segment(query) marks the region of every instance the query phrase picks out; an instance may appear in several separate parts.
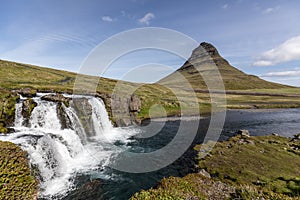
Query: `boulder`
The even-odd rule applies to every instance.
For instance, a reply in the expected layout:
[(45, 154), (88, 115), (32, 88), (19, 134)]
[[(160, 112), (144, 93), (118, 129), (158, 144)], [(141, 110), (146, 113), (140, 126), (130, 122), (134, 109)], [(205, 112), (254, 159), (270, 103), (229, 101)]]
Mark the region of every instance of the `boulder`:
[(246, 136), (246, 138), (251, 136), (250, 135), (250, 134), (248, 130), (242, 129), (237, 131), (237, 135), (240, 135), (245, 138)]
[(46, 95), (40, 98), (43, 100), (55, 102), (60, 102), (65, 104), (65, 106), (69, 107), (70, 98), (65, 97), (61, 94), (50, 94)]
[(31, 98), (36, 96), (37, 91), (36, 89), (28, 88), (22, 88), (15, 91), (15, 92), (19, 93), (17, 94), (24, 96), (22, 97), (26, 97)]
[(296, 136), (295, 134), (292, 140), (293, 141), (300, 141), (300, 134), (297, 134)]
[(211, 176), (205, 169), (201, 169), (198, 173), (207, 178), (211, 178)]

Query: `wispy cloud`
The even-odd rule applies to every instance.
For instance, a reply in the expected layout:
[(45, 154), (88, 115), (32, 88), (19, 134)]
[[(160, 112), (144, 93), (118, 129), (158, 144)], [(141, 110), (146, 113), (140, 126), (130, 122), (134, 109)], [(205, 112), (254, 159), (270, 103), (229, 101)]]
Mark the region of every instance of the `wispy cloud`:
[(112, 22), (115, 20), (113, 19), (109, 16), (102, 16), (102, 21), (108, 22)]
[(142, 24), (149, 25), (151, 20), (155, 18), (155, 15), (153, 13), (149, 12), (150, 13), (145, 14), (144, 17), (139, 19), (138, 21)]
[(296, 60), (300, 60), (300, 36), (298, 36), (290, 39), (286, 41), (280, 45), (270, 50), (263, 53), (257, 60), (253, 65), (256, 66), (270, 66), (281, 63)]
[[(70, 69), (73, 71), (80, 63), (84, 57), (85, 54), (75, 54), (69, 50), (75, 48), (79, 49), (83, 52), (87, 52), (98, 43), (92, 39), (86, 39), (89, 37), (80, 37), (82, 36), (67, 33), (63, 33), (53, 33), (45, 35), (22, 42), (24, 43), (19, 44), (12, 49), (8, 51), (1, 53), (0, 56), (1, 59), (10, 60), (18, 62), (34, 64), (44, 66), (53, 66), (65, 69), (69, 67), (73, 66), (74, 69)], [(60, 47), (60, 50), (57, 50), (54, 54), (51, 49)]]
[(264, 75), (261, 76), (264, 77), (289, 77), (300, 76), (300, 69), (298, 70), (283, 71), (277, 72), (270, 72)]

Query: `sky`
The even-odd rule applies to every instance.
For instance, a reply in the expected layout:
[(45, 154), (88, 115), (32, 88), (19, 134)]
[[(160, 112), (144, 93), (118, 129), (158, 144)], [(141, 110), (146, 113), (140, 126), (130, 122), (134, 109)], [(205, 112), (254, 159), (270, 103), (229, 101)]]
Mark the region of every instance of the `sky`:
[[(0, 59), (32, 64), (71, 71), (79, 72), (82, 64), (92, 50), (104, 41), (116, 34), (136, 28), (151, 27), (158, 27), (175, 30), (188, 36), (200, 43), (204, 41), (212, 43), (227, 60), (234, 66), (247, 73), (256, 75), (267, 80), (291, 85), (300, 86), (300, 28), (299, 24), (300, 14), (300, 1), (296, 0), (263, 0), (213, 0), (209, 1), (199, 0), (176, 0), (172, 1), (162, 0), (91, 0), (87, 1), (81, 0), (53, 0), (49, 1), (33, 0), (1, 0), (0, 25)], [(155, 81), (181, 66), (185, 60), (169, 53), (153, 50), (145, 50), (138, 52), (133, 52), (123, 56), (111, 65), (107, 71), (101, 75), (112, 78), (139, 81), (144, 80), (148, 82)], [(148, 77), (138, 77), (128, 75), (129, 72), (139, 67), (139, 70), (147, 71)], [(169, 66), (150, 76), (150, 74), (154, 70), (153, 66)]]

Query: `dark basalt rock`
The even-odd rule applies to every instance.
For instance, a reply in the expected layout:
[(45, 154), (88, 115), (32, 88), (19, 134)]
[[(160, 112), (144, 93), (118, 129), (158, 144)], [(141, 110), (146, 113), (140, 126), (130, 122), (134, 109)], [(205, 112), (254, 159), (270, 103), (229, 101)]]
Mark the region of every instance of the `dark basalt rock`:
[(72, 126), (71, 120), (70, 119), (66, 113), (64, 109), (63, 105), (60, 101), (57, 105), (57, 115), (61, 123), (61, 128), (64, 129), (73, 129)]
[[(63, 199), (66, 200), (76, 200), (93, 199), (99, 199), (99, 196), (101, 196), (101, 192), (102, 192), (101, 188), (103, 187), (103, 183), (101, 179), (95, 179), (91, 181), (84, 184), (75, 191), (69, 195), (67, 195), (69, 196)], [(102, 199), (101, 197), (100, 199)]]
[(55, 102), (59, 102), (64, 103), (67, 107), (69, 106), (70, 98), (65, 97), (61, 94), (48, 94), (50, 95), (46, 95), (40, 98), (43, 100)]
[(94, 126), (93, 127), (92, 113), (93, 109), (87, 98), (75, 98), (70, 102), (70, 106), (75, 110), (78, 117), (85, 131), (88, 136), (95, 136), (95, 132), (93, 128)]

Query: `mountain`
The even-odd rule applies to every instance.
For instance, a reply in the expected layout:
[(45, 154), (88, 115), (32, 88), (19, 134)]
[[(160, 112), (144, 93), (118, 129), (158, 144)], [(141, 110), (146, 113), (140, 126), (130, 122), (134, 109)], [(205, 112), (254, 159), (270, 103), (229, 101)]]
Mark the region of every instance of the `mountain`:
[(193, 50), (191, 57), (185, 62), (183, 66), (178, 69), (177, 71), (158, 81), (158, 83), (163, 84), (178, 85), (179, 88), (182, 84), (183, 79), (178, 79), (178, 73), (184, 76), (190, 83), (194, 89), (207, 89), (205, 82), (202, 76), (207, 77), (212, 80), (217, 77), (218, 73), (220, 73), (223, 80), (224, 84), (226, 90), (236, 90), (259, 89), (269, 89), (288, 88), (292, 87), (276, 83), (269, 82), (262, 79), (256, 76), (247, 74), (230, 65), (230, 63), (221, 56), (216, 48), (211, 44), (203, 42), (197, 48)]

